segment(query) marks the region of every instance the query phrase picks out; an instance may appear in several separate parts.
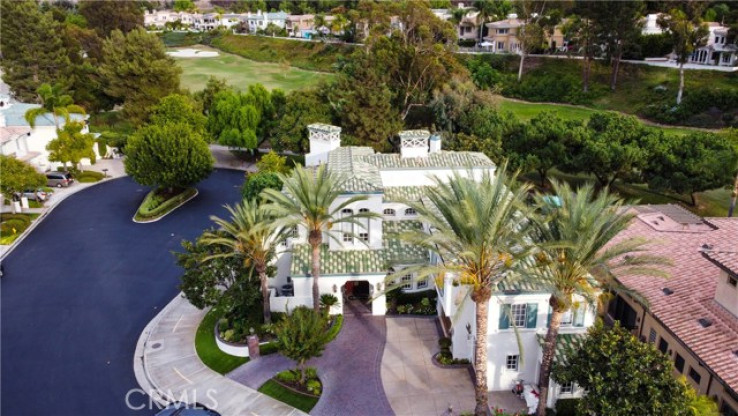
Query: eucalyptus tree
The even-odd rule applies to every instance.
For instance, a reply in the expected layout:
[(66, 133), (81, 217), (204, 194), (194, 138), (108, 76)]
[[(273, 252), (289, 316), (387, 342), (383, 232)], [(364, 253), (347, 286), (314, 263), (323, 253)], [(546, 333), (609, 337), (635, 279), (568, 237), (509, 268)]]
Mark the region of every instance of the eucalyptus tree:
[(361, 212), (344, 215), (342, 211), (354, 204), (368, 199), (367, 195), (348, 195), (344, 193), (344, 185), (348, 178), (327, 170), (326, 165), (322, 164), (314, 170), (298, 166), (289, 174), (278, 174), (283, 184), (283, 190), (265, 189), (262, 195), (270, 204), (265, 208), (276, 218), (275, 222), (284, 228), (301, 227), (306, 229), (308, 234), (308, 243), (311, 247), (311, 267), (313, 308), (316, 312), (320, 312), (320, 299), (319, 282), (321, 258), (321, 248), (324, 242), (324, 236), (337, 240), (330, 230), (335, 226), (341, 224), (353, 224), (363, 228), (362, 220), (378, 218), (380, 214), (369, 212)]
[[(592, 184), (573, 190), (568, 184), (552, 181), (554, 197), (538, 194), (536, 200), (541, 215), (532, 217), (535, 221), (534, 241), (538, 244), (535, 255), (529, 258), (533, 264), (522, 262), (522, 275), (544, 291), (551, 293), (549, 304), (551, 308), (550, 322), (543, 347), (539, 384), (540, 392), (537, 416), (545, 416), (549, 386), (557, 339), (564, 315), (582, 313), (585, 308), (597, 305), (602, 289), (609, 288), (625, 289), (614, 279), (620, 273), (664, 277), (668, 275), (657, 266), (668, 265), (668, 260), (647, 253), (647, 239), (637, 237), (614, 240), (617, 235), (628, 227), (635, 216), (623, 207), (623, 202), (605, 190), (596, 195)], [(630, 293), (639, 298), (636, 293)]]
[(706, 44), (709, 36), (709, 30), (706, 24), (702, 23), (699, 18), (690, 20), (687, 14), (681, 10), (677, 9), (672, 9), (669, 14), (660, 18), (658, 23), (671, 35), (674, 45), (674, 52), (679, 68), (679, 73), (680, 79), (678, 92), (676, 100), (677, 105), (681, 104), (684, 89), (685, 79), (684, 65), (698, 48)]
[(204, 261), (221, 257), (237, 257), (243, 259), (244, 268), (252, 267), (259, 277), (263, 303), (264, 322), (267, 324), (271, 323), (270, 293), (269, 294), (267, 268), (270, 262), (274, 257), (277, 247), (281, 240), (280, 229), (274, 222), (274, 217), (255, 200), (244, 200), (234, 207), (225, 206), (231, 217), (227, 220), (214, 216), (209, 217), (219, 228), (217, 232), (205, 232), (200, 240), (202, 244), (221, 246), (227, 249), (224, 253), (209, 256)]
[(450, 274), (469, 285), (471, 299), (475, 304), (476, 337), (475, 352), (475, 415), (487, 415), (488, 408), (487, 369), (487, 345), (489, 301), (506, 275), (506, 271), (515, 265), (520, 258), (526, 255), (526, 231), (530, 222), (526, 217), (527, 208), (525, 202), (530, 186), (518, 182), (517, 174), (508, 174), (504, 163), (494, 174), (487, 172), (475, 180), (470, 171), (467, 176), (457, 172), (447, 182), (436, 177), (434, 186), (428, 187), (425, 203), (408, 202), (419, 215), (421, 220), (430, 226), (431, 234), (418, 229), (401, 234), (404, 240), (436, 253), (444, 260), (436, 265), (423, 266), (417, 269), (418, 278)]

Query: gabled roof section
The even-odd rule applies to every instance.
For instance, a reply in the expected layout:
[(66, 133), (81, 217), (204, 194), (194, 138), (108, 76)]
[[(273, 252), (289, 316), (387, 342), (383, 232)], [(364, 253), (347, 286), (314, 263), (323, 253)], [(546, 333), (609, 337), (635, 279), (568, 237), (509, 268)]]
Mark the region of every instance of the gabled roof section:
[(344, 191), (352, 193), (374, 193), (382, 191), (382, 180), (376, 167), (361, 160), (361, 156), (374, 154), (373, 149), (366, 147), (340, 147), (331, 151), (328, 156), (328, 169), (333, 172), (343, 175), (347, 178), (344, 184)]
[(738, 277), (738, 251), (711, 251), (707, 250), (703, 252), (703, 256), (710, 260), (717, 265), (730, 274)]

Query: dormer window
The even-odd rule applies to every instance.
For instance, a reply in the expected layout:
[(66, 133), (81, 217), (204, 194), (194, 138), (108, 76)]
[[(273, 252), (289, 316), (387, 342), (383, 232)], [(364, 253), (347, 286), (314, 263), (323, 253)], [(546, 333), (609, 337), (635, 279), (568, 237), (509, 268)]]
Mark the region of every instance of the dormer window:
[(735, 278), (737, 277), (732, 276), (728, 276), (728, 284), (733, 287), (738, 287), (738, 279)]
[(413, 208), (407, 208), (405, 211), (405, 215), (408, 216), (413, 216), (417, 215), (417, 213), (415, 209)]
[(394, 209), (388, 208), (386, 209), (384, 209), (383, 214), (387, 216), (394, 216), (396, 215), (396, 211)]

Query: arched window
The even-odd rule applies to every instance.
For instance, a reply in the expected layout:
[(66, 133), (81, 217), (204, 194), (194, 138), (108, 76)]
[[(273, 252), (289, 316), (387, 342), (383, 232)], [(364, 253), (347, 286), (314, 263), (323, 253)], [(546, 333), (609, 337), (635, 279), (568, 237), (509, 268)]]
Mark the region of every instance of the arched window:
[(395, 216), (396, 214), (395, 210), (390, 208), (386, 208), (385, 210), (384, 208), (383, 214), (389, 216)]
[(409, 216), (413, 216), (417, 215), (416, 210), (413, 208), (407, 208), (405, 211), (405, 215)]

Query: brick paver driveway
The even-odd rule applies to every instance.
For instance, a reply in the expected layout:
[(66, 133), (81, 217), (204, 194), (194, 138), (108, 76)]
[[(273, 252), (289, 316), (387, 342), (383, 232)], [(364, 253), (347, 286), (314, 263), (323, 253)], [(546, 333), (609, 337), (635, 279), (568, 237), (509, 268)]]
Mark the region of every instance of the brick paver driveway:
[[(385, 394), (380, 375), (381, 362), (386, 338), (385, 318), (358, 313), (347, 310), (344, 319), (343, 327), (336, 339), (327, 346), (323, 356), (310, 361), (308, 365), (315, 366), (324, 385), (324, 392), (318, 403), (310, 413), (311, 415), (362, 416), (389, 416), (394, 414)], [(273, 354), (250, 362), (233, 371), (227, 376), (248, 386), (256, 389), (278, 372), (296, 366), (293, 362), (277, 354)]]
[[(428, 318), (400, 317), (386, 317), (387, 341), (382, 361), (381, 376), (391, 406), (397, 416), (431, 416), (455, 414), (472, 411), (475, 405), (473, 384), (468, 368), (439, 368), (432, 363), (432, 355), (439, 351), (438, 342), (439, 336), (434, 319)], [(449, 407), (453, 408), (453, 413), (449, 412)]]

